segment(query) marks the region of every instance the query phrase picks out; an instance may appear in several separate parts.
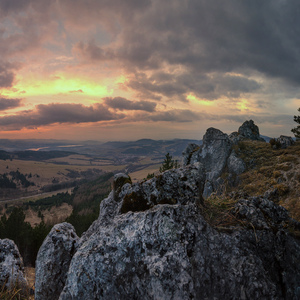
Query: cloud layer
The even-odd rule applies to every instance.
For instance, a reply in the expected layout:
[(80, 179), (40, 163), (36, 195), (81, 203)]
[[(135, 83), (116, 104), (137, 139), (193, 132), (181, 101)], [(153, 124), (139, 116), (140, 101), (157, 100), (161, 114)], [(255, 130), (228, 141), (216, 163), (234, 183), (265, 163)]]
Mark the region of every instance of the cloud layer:
[[(2, 0), (0, 4), (0, 96), (0, 127), (4, 130), (41, 127), (53, 124), (100, 123), (154, 122), (203, 125), (208, 122), (237, 122), (250, 117), (266, 124), (274, 122), (275, 115), (285, 134), (291, 124), (286, 120), (299, 108), (300, 82), (300, 20), (299, 16), (300, 4), (298, 0), (244, 0), (217, 0), (213, 1), (201, 0), (131, 0), (125, 1), (87, 0), (59, 0), (55, 1), (39, 0)], [(53, 92), (46, 82), (60, 77), (61, 84), (69, 84), (67, 93), (60, 92), (59, 85), (52, 84)], [(96, 87), (103, 86), (105, 93), (97, 95), (91, 86), (81, 82), (91, 81)], [(45, 93), (35, 94), (33, 90), (35, 86)]]

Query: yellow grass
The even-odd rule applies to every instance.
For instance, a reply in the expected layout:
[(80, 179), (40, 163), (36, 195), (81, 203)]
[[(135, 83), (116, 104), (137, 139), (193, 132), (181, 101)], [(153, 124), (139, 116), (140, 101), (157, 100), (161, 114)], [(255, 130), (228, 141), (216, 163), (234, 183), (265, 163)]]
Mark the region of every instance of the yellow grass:
[(66, 157), (55, 158), (47, 160), (47, 162), (51, 163), (55, 163), (55, 162), (73, 165), (82, 166), (95, 166), (112, 165), (113, 163), (112, 161), (94, 158), (89, 157), (89, 156), (77, 154), (73, 154), (75, 155), (70, 155)]
[(129, 174), (133, 182), (139, 181), (144, 179), (145, 178), (146, 178), (149, 173), (154, 173), (159, 171), (159, 166), (160, 168), (161, 164), (155, 164), (157, 165), (152, 165), (146, 168)]

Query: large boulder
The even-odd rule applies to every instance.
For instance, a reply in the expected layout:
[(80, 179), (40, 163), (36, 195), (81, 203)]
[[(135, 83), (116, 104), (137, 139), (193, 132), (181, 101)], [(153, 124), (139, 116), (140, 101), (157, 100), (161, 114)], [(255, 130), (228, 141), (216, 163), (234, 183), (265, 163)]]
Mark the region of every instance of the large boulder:
[(3, 291), (5, 287), (6, 289), (14, 289), (15, 287), (23, 289), (25, 291), (27, 283), (25, 276), (24, 269), (23, 260), (16, 245), (13, 240), (5, 239), (0, 239), (0, 287)]
[(203, 138), (203, 146), (200, 153), (200, 161), (204, 166), (206, 173), (206, 178), (211, 181), (217, 179), (221, 175), (223, 170), (226, 165), (227, 161), (232, 149), (232, 144), (228, 136), (228, 135), (217, 129), (213, 128), (208, 128)]
[(232, 149), (232, 143), (229, 138), (228, 135), (217, 129), (213, 128), (208, 128), (203, 138), (203, 145), (199, 146), (195, 144), (189, 144), (185, 150), (183, 154), (183, 159), (184, 165), (188, 165), (198, 163), (202, 165), (203, 178), (205, 178), (205, 182), (203, 190), (203, 195), (205, 198), (215, 191), (219, 191), (222, 184), (220, 177), (227, 165), (228, 159), (231, 153)]
[(126, 178), (129, 176), (121, 173), (114, 176), (113, 190), (106, 199), (103, 200), (100, 205), (100, 212), (99, 217), (82, 236), (79, 242), (81, 246), (86, 241), (102, 226), (108, 226), (112, 224), (114, 218), (119, 214), (123, 214), (129, 212), (145, 211), (159, 204), (186, 204), (192, 202), (203, 203), (202, 193), (204, 184), (203, 169), (201, 163), (196, 163), (183, 168), (169, 170), (147, 181), (139, 183), (132, 184), (131, 181), (123, 180), (121, 185), (116, 184), (116, 181), (120, 182), (120, 178)]
[[(116, 215), (109, 225), (101, 226), (81, 245), (72, 260), (64, 289), (60, 296), (60, 300), (75, 299), (238, 299), (297, 299), (300, 279), (300, 265), (294, 263), (300, 260), (300, 241), (288, 235), (284, 228), (290, 220), (286, 212), (266, 200), (256, 203), (244, 201), (239, 204), (234, 212), (244, 226), (229, 233), (221, 232), (214, 229), (204, 220), (197, 203), (157, 205), (143, 212), (131, 212)], [(254, 224), (245, 227), (247, 214), (242, 211), (250, 211), (250, 220), (260, 219), (256, 228)], [(259, 224), (272, 224), (272, 228), (264, 226), (260, 227)], [(256, 214), (251, 213), (254, 204)], [(276, 216), (273, 223), (268, 219)], [(268, 216), (263, 214), (269, 210)]]
[(54, 300), (58, 299), (61, 292), (64, 286), (68, 269), (72, 258), (77, 248), (79, 239), (73, 226), (67, 223), (62, 223), (54, 226), (44, 241), (38, 253), (36, 261), (35, 300)]

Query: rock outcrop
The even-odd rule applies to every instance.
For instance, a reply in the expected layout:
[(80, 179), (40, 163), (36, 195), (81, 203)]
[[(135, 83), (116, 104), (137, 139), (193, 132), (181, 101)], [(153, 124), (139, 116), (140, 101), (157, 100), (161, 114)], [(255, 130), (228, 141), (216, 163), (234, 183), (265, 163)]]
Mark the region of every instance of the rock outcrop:
[(20, 288), (25, 290), (27, 283), (25, 276), (24, 269), (23, 260), (16, 245), (13, 240), (5, 239), (0, 239), (0, 287), (3, 291), (4, 288), (10, 289), (14, 289), (15, 287)]
[(246, 167), (244, 162), (238, 157), (232, 148), (232, 143), (228, 135), (217, 129), (213, 128), (208, 128), (203, 138), (203, 145), (189, 144), (183, 154), (183, 161), (185, 165), (188, 165), (201, 162), (203, 169), (204, 184), (203, 195), (206, 198), (214, 192), (221, 192), (225, 181), (219, 176), (226, 170), (228, 174), (228, 179), (233, 186), (238, 181), (236, 177), (245, 171)]
[(286, 149), (286, 148), (291, 146), (295, 144), (295, 141), (291, 138), (293, 137), (288, 136), (284, 136), (282, 135), (277, 139), (276, 139), (280, 144), (281, 149)]
[[(288, 212), (268, 199), (268, 194), (262, 197), (240, 199), (229, 212), (234, 222), (231, 226), (224, 228), (213, 228), (204, 216), (207, 207), (202, 196), (210, 185), (213, 191), (221, 181), (221, 175), (224, 170), (235, 176), (244, 171), (245, 166), (232, 149), (232, 143), (227, 135), (216, 129), (210, 128), (205, 135), (202, 146), (191, 145), (186, 149), (184, 160), (186, 165), (182, 168), (166, 171), (147, 181), (132, 183), (128, 175), (122, 174), (115, 175), (113, 190), (106, 199), (101, 202), (99, 217), (78, 242), (68, 238), (57, 246), (55, 228), (47, 237), (39, 253), (37, 261), (37, 275), (46, 278), (38, 284), (41, 288), (46, 281), (53, 294), (52, 298), (44, 291), (45, 299), (123, 299), (246, 299), (298, 299), (300, 294), (300, 240), (289, 233), (294, 229), (300, 228), (300, 224), (290, 218)], [(66, 256), (61, 254), (65, 244), (69, 245)], [(60, 286), (54, 293), (54, 286)], [(61, 265), (61, 272), (57, 271)]]
[(244, 139), (257, 140), (261, 141), (265, 141), (264, 139), (260, 137), (259, 129), (257, 125), (255, 125), (253, 120), (248, 120), (250, 121), (246, 121), (239, 127), (238, 132), (239, 136), (243, 137)]
[[(238, 202), (232, 212), (242, 226), (238, 226), (227, 233), (214, 230), (202, 217), (198, 199), (190, 197), (181, 203), (171, 204), (157, 204), (144, 211), (122, 213), (119, 208), (129, 188), (126, 183), (121, 190), (117, 202), (111, 193), (106, 202), (115, 202), (115, 216), (103, 226), (103, 219), (99, 218), (92, 227), (93, 231), (85, 235), (84, 240), (72, 260), (64, 289), (59, 299), (228, 299), (294, 299), (300, 289), (300, 265), (294, 265), (300, 258), (300, 241), (292, 238), (285, 229), (291, 220), (286, 210), (263, 198), (255, 198)], [(145, 190), (144, 183), (131, 185), (131, 190)], [(170, 170), (163, 175), (174, 175)]]
[(36, 263), (35, 300), (43, 300), (45, 299), (50, 300), (58, 299), (65, 283), (66, 277), (72, 257), (76, 251), (79, 238), (77, 236), (74, 228), (71, 224), (63, 223), (54, 226), (44, 241), (38, 253)]

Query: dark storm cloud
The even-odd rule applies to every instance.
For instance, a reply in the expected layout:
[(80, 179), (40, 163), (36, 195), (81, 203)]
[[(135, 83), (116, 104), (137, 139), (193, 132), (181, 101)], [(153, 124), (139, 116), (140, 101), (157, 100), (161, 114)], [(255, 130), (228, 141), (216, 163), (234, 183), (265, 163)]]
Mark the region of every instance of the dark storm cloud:
[(152, 76), (148, 77), (144, 74), (139, 74), (133, 79), (128, 82), (127, 86), (137, 91), (139, 91), (142, 96), (152, 98), (151, 95), (156, 97), (159, 95), (165, 96), (169, 98), (178, 98), (179, 100), (186, 101), (186, 97), (189, 92), (193, 92), (196, 96), (210, 100), (218, 99), (221, 96), (225, 96), (233, 98), (240, 97), (242, 94), (254, 92), (262, 86), (254, 80), (239, 76), (224, 74), (214, 74), (210, 76), (199, 74), (190, 74), (172, 75), (161, 72), (156, 72)]
[(180, 122), (178, 123), (185, 122), (190, 122), (198, 120), (202, 118), (200, 114), (192, 112), (193, 111), (187, 110), (173, 109), (175, 110), (171, 110), (162, 112), (158, 112), (154, 114), (149, 115), (149, 120), (157, 122), (159, 121), (170, 122)]
[(13, 72), (14, 66), (14, 65), (7, 62), (0, 61), (0, 88), (5, 88), (12, 87), (15, 77), (14, 70)]
[(151, 112), (155, 111), (156, 105), (156, 103), (148, 101), (131, 101), (126, 99), (122, 97), (117, 97), (113, 98), (109, 97), (107, 97), (103, 99), (105, 104), (110, 107), (114, 109), (123, 110), (140, 110), (144, 111)]
[(237, 122), (235, 123), (241, 124), (245, 122), (245, 120), (254, 120), (254, 122), (258, 124), (257, 125), (261, 124), (266, 123), (277, 125), (279, 124), (290, 125), (291, 123), (291, 117), (290, 115), (282, 114), (259, 114), (255, 115), (255, 114), (225, 115), (212, 115), (206, 114), (202, 116), (208, 120), (217, 121), (221, 121), (223, 120), (233, 122)]
[[(199, 78), (203, 75), (205, 83), (198, 82), (198, 88), (193, 84), (189, 88), (194, 92), (209, 99), (214, 99), (222, 95), (235, 97), (244, 92), (250, 92), (257, 89), (258, 84), (242, 79), (232, 79), (224, 78), (228, 72), (239, 73), (247, 77), (253, 72), (258, 72), (269, 78), (280, 78), (292, 84), (300, 84), (300, 28), (300, 2), (296, 0), (287, 1), (281, 0), (268, 0), (264, 1), (252, 0), (241, 1), (237, 0), (225, 1), (221, 0), (211, 1), (202, 0), (180, 1), (164, 1), (152, 0), (148, 9), (137, 11), (133, 9), (131, 13), (133, 17), (120, 19), (122, 31), (119, 35), (119, 47), (97, 46), (96, 42), (80, 43), (76, 46), (81, 50), (81, 55), (91, 60), (106, 61), (117, 61), (129, 70), (143, 71), (148, 70), (158, 70), (167, 65), (184, 67), (183, 75)], [(142, 83), (136, 80), (129, 82), (130, 88), (158, 93), (171, 97), (176, 94), (183, 94), (189, 86), (181, 80), (185, 79), (172, 74), (172, 78), (176, 82), (153, 83), (150, 77), (146, 77)], [(219, 75), (208, 79), (204, 76), (217, 72)], [(226, 79), (228, 84), (225, 89)]]
[(4, 12), (2, 13), (18, 12), (23, 10), (28, 7), (31, 1), (32, 0), (13, 0), (15, 1), (7, 0), (1, 0), (0, 3), (0, 11)]
[(122, 114), (117, 114), (110, 112), (107, 108), (100, 104), (92, 106), (85, 106), (81, 104), (63, 104), (54, 103), (46, 105), (43, 104), (37, 105), (35, 110), (23, 111), (19, 113), (14, 115), (4, 116), (0, 117), (0, 125), (9, 129), (14, 128), (12, 129), (31, 128), (35, 128), (40, 126), (53, 124), (56, 123), (84, 123), (91, 122), (108, 121), (121, 119), (126, 116)]
[(15, 108), (20, 106), (21, 105), (21, 101), (23, 100), (19, 99), (14, 99), (0, 98), (0, 111), (3, 111), (9, 109)]

